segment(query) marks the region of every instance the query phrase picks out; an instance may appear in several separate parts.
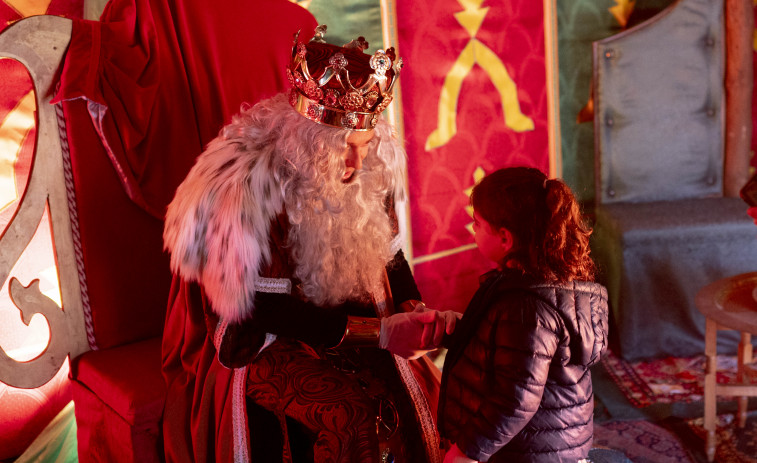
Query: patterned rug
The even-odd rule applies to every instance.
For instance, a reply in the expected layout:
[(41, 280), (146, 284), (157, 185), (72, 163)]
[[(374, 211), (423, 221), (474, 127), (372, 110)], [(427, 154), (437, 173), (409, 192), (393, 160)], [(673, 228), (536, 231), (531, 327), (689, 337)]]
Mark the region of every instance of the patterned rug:
[[(718, 416), (716, 435), (717, 443), (716, 448), (715, 461), (719, 463), (757, 463), (757, 412), (752, 412), (748, 415), (746, 424), (744, 428), (737, 428), (734, 414), (724, 414)], [(669, 431), (675, 434), (690, 452), (694, 459), (695, 463), (706, 463), (705, 448), (706, 432), (703, 427), (703, 418), (697, 418), (688, 420), (677, 420), (671, 419), (663, 424)]]
[[(595, 425), (594, 440), (594, 447), (608, 448), (621, 451), (634, 463), (706, 463), (705, 444), (706, 435), (701, 418), (687, 420), (675, 418), (668, 418), (657, 424), (647, 421), (636, 420), (632, 421), (612, 421)], [(734, 422), (734, 415), (728, 414), (718, 416), (717, 439), (715, 462), (722, 463), (757, 463), (757, 412), (752, 412), (748, 417), (746, 425), (743, 429), (739, 429)]]
[(692, 463), (696, 461), (691, 453), (685, 448), (684, 444), (673, 433), (662, 427), (648, 421), (612, 421), (600, 424), (595, 424), (593, 446), (618, 450), (624, 453), (626, 457), (634, 463)]
[[(684, 358), (671, 357), (635, 362), (628, 362), (608, 351), (601, 361), (604, 368), (625, 396), (635, 407), (642, 408), (654, 403), (697, 402), (702, 401), (705, 359), (704, 355)], [(722, 383), (734, 383), (736, 379), (736, 358), (732, 356), (717, 356), (717, 382)], [(717, 400), (733, 400), (725, 396), (719, 396)]]

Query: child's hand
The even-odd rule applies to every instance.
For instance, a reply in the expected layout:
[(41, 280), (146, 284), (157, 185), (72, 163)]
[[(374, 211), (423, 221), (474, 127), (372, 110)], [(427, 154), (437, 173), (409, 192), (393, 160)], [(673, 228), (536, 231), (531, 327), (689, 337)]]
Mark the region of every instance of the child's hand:
[(469, 458), (464, 454), (460, 450), (454, 443), (451, 448), (446, 452), (443, 463), (478, 463), (477, 461)]
[(422, 345), (434, 349), (441, 347), (444, 334), (451, 335), (454, 331), (457, 321), (462, 317), (461, 313), (450, 310), (446, 311), (442, 311), (430, 309), (422, 302), (418, 302), (414, 308), (414, 312), (419, 313), (433, 312), (435, 316), (434, 323), (426, 325), (422, 338)]
[(379, 340), (379, 347), (399, 356), (410, 360), (419, 358), (434, 349), (426, 346), (424, 339), (430, 337), (430, 332), (434, 329), (436, 318), (435, 313), (413, 312), (398, 313), (382, 319)]

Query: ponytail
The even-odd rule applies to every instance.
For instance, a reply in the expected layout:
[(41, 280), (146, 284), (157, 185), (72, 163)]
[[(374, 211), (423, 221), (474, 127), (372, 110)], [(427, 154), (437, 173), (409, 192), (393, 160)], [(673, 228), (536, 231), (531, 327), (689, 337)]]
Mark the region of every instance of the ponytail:
[(538, 168), (514, 167), (499, 170), (486, 176), (473, 190), (470, 201), (478, 214), (495, 228), (506, 228), (514, 237), (514, 247), (500, 264), (504, 267), (514, 267), (535, 278), (546, 281), (566, 282), (575, 280), (594, 281), (595, 266), (590, 256), (589, 241), (591, 230), (583, 220), (579, 206), (570, 188), (560, 180), (547, 178)]
[(550, 279), (568, 281), (577, 280), (594, 281), (595, 265), (590, 256), (589, 240), (591, 230), (582, 217), (580, 208), (571, 190), (564, 182), (554, 179), (546, 181), (546, 206), (549, 212), (549, 218), (545, 231), (543, 247), (547, 273), (552, 275)]

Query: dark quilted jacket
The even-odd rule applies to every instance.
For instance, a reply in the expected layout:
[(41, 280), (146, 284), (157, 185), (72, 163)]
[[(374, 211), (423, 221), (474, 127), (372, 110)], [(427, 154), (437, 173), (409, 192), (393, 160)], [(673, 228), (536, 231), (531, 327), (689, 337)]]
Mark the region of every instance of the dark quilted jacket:
[(607, 293), (603, 285), (587, 282), (574, 282), (562, 285), (534, 283), (513, 272), (494, 272), (487, 274), (452, 336), (444, 366), (438, 417), (441, 435), (455, 443), (469, 457), (484, 462), (575, 462), (587, 456), (593, 437), (593, 393), (589, 367), (598, 362), (607, 345), (608, 321)]

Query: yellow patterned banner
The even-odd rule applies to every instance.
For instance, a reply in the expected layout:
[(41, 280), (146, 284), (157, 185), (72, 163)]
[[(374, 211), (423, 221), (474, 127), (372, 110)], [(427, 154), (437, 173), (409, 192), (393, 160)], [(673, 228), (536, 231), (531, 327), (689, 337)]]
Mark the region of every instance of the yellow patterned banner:
[(410, 228), (412, 232), (412, 264), (421, 291), (430, 303), (462, 310), (477, 285), (476, 277), (489, 266), (477, 253), (470, 230), (471, 212), (468, 204), (471, 187), (484, 175), (504, 166), (529, 165), (555, 175), (550, 155), (554, 148), (554, 126), (549, 102), (555, 100), (548, 77), (552, 66), (551, 49), (545, 38), (552, 30), (545, 18), (545, 3), (528, 0), (505, 2), (486, 2), (482, 0), (416, 0), (412, 2), (396, 2), (400, 53), (406, 65), (401, 78), (404, 132), (408, 154), (408, 181), (410, 193)]

